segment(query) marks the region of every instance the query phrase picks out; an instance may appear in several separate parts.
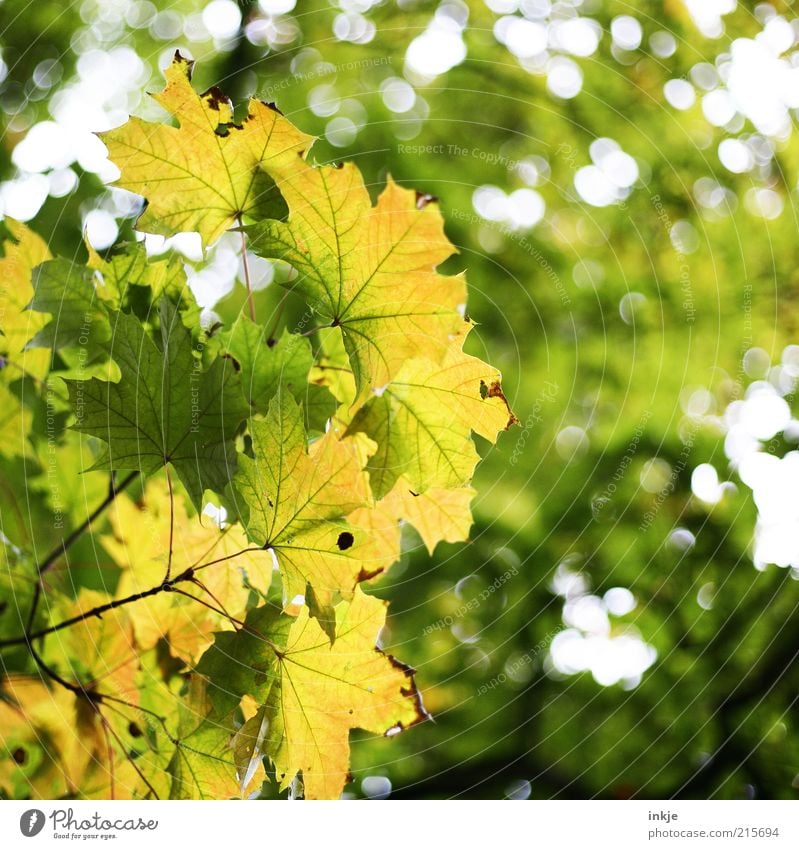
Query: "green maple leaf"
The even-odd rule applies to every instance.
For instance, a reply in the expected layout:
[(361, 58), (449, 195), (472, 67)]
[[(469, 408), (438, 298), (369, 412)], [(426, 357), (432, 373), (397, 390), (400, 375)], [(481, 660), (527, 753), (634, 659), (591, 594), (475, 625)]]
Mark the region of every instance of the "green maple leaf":
[(308, 383), (309, 372), (313, 365), (313, 355), (309, 339), (286, 331), (277, 339), (268, 339), (264, 328), (241, 315), (236, 321), (232, 328), (221, 336), (228, 353), (240, 365), (242, 389), (254, 412), (264, 414), (268, 412), (270, 402), (284, 384), (296, 401), (302, 404), (306, 417), (306, 426), (313, 430), (323, 430), (326, 420), (335, 412), (336, 400), (327, 388)]
[(257, 768), (246, 768), (236, 781), (237, 766), (243, 756), (242, 751), (247, 742), (247, 728), (236, 729), (237, 700), (232, 700), (231, 709), (223, 713), (215, 710), (208, 697), (206, 680), (199, 676), (193, 676), (190, 683), (188, 698), (179, 708), (178, 735), (174, 753), (166, 769), (171, 779), (170, 797), (180, 799), (224, 799), (244, 795), (255, 777)]
[(111, 338), (111, 327), (109, 321), (107, 307), (94, 285), (92, 270), (77, 266), (62, 257), (43, 263), (34, 270), (33, 277), (34, 295), (27, 308), (53, 317), (28, 343), (28, 348), (80, 348), (86, 351), (89, 360), (95, 360), (104, 355), (107, 344)]
[(248, 537), (255, 543), (273, 551), (282, 573), (286, 605), (290, 606), (297, 596), (303, 596), (332, 641), (335, 637), (335, 618), (333, 607), (339, 597), (351, 595), (372, 548), (369, 532), (351, 525), (344, 518), (357, 509), (367, 507), (372, 499), (364, 466), (367, 459), (367, 442), (361, 438), (340, 440), (332, 430), (308, 447), (300, 409), (288, 392), (282, 390), (271, 402), (268, 415), (264, 421), (253, 420), (250, 424), (254, 457), (241, 456), (234, 486), (247, 516), (245, 523)]
[(123, 376), (118, 383), (106, 383), (96, 379), (68, 382), (71, 403), (77, 417), (74, 429), (107, 442), (107, 453), (92, 468), (109, 470), (136, 469), (148, 475), (168, 463), (174, 467), (195, 505), (199, 508), (205, 488), (222, 492), (234, 472), (236, 455), (233, 440), (238, 427), (248, 412), (235, 371), (227, 361), (217, 360), (205, 372), (194, 353), (191, 335), (177, 318), (175, 307), (165, 300), (161, 302), (159, 344), (149, 337), (138, 320), (124, 313), (112, 313), (114, 333), (108, 352), (120, 367)]

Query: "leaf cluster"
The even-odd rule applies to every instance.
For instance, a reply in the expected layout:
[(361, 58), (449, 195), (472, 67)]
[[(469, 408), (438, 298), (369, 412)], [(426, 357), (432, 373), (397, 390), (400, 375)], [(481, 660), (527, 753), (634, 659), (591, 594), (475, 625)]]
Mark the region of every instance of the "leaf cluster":
[[(156, 99), (174, 119), (175, 126), (132, 119), (101, 136), (120, 171), (119, 186), (145, 197), (138, 230), (167, 236), (197, 231), (207, 253), (231, 227), (241, 233), (245, 283), (249, 286), (248, 252), (290, 268), (284, 296), (303, 305), (309, 321), (295, 328), (257, 319), (254, 307), (226, 326), (200, 313), (179, 255), (149, 256), (141, 240), (89, 258), (85, 266), (51, 257), (45, 243), (26, 226), (9, 221), (3, 263), (2, 327), (3, 461), (24, 464), (27, 479), (38, 483), (56, 530), (53, 553), (40, 561), (36, 527), (16, 526), (12, 510), (2, 509), (8, 581), (19, 583), (19, 613), (0, 634), (0, 646), (23, 656), (2, 682), (6, 756), (0, 769), (0, 787), (6, 795), (103, 795), (196, 798), (257, 795), (267, 777), (310, 798), (337, 798), (348, 778), (350, 729), (392, 735), (427, 717), (411, 670), (378, 648), (388, 606), (365, 588), (400, 558), (402, 524), (414, 525), (431, 552), (438, 542), (466, 539), (470, 525), (471, 478), (479, 458), (472, 433), (492, 442), (514, 421), (494, 368), (462, 351), (472, 324), (465, 316), (465, 278), (436, 270), (454, 252), (435, 202), (389, 180), (374, 206), (357, 167), (312, 164), (307, 155), (313, 141), (273, 108), (251, 99), (245, 120), (235, 123), (232, 105), (217, 88), (198, 95), (191, 85), (192, 64), (177, 54)], [(101, 548), (109, 573), (80, 578), (82, 544)]]

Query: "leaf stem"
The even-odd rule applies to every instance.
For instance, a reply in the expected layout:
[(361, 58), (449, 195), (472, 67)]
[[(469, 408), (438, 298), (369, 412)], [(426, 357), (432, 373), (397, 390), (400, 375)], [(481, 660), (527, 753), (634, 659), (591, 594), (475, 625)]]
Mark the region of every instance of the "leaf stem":
[[(246, 235), (243, 229), (240, 230), (242, 249), (242, 259), (245, 282), (247, 293), (247, 301), (250, 318), (253, 322), (257, 322), (251, 283), (247, 250)], [(239, 229), (243, 226), (240, 216), (238, 219)]]
[(227, 619), (232, 625), (240, 627), (245, 627), (245, 623), (231, 615), (221, 607), (218, 607), (179, 588), (175, 588), (175, 592), (202, 605)]
[(169, 466), (165, 467), (168, 489), (170, 508), (169, 548), (168, 555), (168, 559), (164, 581), (165, 584), (170, 581), (173, 556), (174, 520), (175, 509), (174, 506), (174, 497), (172, 481)]

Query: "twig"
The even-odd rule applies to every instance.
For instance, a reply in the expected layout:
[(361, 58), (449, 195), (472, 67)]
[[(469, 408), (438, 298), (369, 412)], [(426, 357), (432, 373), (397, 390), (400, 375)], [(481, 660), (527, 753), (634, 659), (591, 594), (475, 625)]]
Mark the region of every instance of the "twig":
[(0, 641), (0, 649), (21, 644), (28, 644), (32, 641), (56, 632), (94, 616), (99, 618), (106, 612), (142, 599), (170, 590), (177, 583), (190, 580), (192, 570), (190, 569), (171, 579), (141, 592), (135, 593), (121, 599), (116, 599), (83, 612), (61, 622), (20, 637)]
[(103, 501), (79, 527), (74, 530), (52, 551), (45, 558), (36, 568), (38, 579), (34, 589), (33, 599), (26, 626), (26, 632), (30, 631), (37, 611), (42, 589), (42, 577), (57, 561), (66, 551), (70, 546), (74, 544), (99, 516), (115, 499), (119, 492), (123, 491), (131, 482), (139, 476), (139, 471), (133, 471), (125, 478), (119, 486), (114, 485), (113, 478), (109, 489), (109, 493)]
[[(0, 640), (0, 649), (27, 644), (33, 653), (32, 641), (64, 629), (92, 617), (100, 617), (107, 612), (145, 598), (154, 596), (162, 592), (172, 591), (177, 584), (194, 580), (194, 575), (197, 571), (219, 563), (228, 561), (249, 552), (263, 551), (262, 547), (248, 547), (232, 554), (187, 569), (178, 575), (160, 584), (143, 591), (135, 593), (121, 599), (116, 599), (90, 609), (54, 625), (14, 638)], [(83, 688), (78, 688), (75, 692), (84, 692)], [(74, 685), (65, 685), (74, 690)], [(62, 678), (58, 683), (64, 683)]]

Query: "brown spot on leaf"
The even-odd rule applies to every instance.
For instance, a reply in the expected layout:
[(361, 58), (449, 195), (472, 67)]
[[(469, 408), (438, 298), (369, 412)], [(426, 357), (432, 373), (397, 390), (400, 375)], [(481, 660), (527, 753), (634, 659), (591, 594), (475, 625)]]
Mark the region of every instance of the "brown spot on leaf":
[(174, 62), (176, 62), (187, 65), (187, 75), (190, 80), (193, 69), (194, 65), (194, 61), (183, 56), (178, 48), (175, 52), (173, 59)]
[(272, 111), (282, 116), (284, 115), (277, 105), (273, 102), (261, 101), (262, 104)]
[(371, 571), (362, 568), (358, 575), (357, 582), (361, 582), (369, 580), (377, 576), (382, 573), (383, 569), (379, 569)]
[(222, 358), (229, 360), (233, 367), (234, 371), (239, 372), (241, 371), (241, 366), (238, 360), (230, 354), (224, 354)]
[(354, 538), (352, 533), (348, 531), (343, 531), (338, 535), (337, 544), (338, 548), (343, 551), (348, 549), (354, 544)]
[(219, 112), (220, 106), (225, 105), (230, 106), (230, 99), (218, 87), (213, 86), (203, 93), (202, 96), (209, 108)]
[(15, 763), (19, 765), (23, 765), (27, 759), (27, 755), (25, 751), (22, 747), (17, 747), (12, 753), (12, 757)]
[[(408, 725), (400, 723), (393, 727), (401, 730), (432, 718), (424, 706), (421, 694), (415, 682), (414, 677), (416, 670), (399, 660), (390, 654), (385, 654), (385, 656), (392, 666), (404, 673), (408, 681), (408, 686), (401, 688), (400, 692), (404, 696), (412, 699), (414, 703), (416, 711), (416, 715), (413, 721)], [(385, 733), (390, 737), (391, 728)]]
[(430, 204), (438, 202), (438, 198), (432, 194), (416, 191), (416, 208), (419, 210), (423, 209)]
[(508, 430), (512, 425), (520, 423), (518, 419), (512, 411), (506, 396), (504, 394), (499, 380), (493, 381), (490, 385), (486, 385), (481, 379), (480, 386), (480, 394), (482, 399), (493, 398), (500, 398), (504, 403), (507, 409), (509, 417), (504, 430)]
[(137, 738), (142, 736), (143, 732), (135, 722), (130, 722), (128, 728), (128, 732), (132, 737)]
[(512, 425), (520, 423), (518, 419), (512, 411), (508, 401), (502, 389), (500, 381), (494, 381), (488, 388), (488, 397), (492, 398), (497, 397), (502, 399), (508, 409), (509, 419), (505, 429), (509, 429)]

